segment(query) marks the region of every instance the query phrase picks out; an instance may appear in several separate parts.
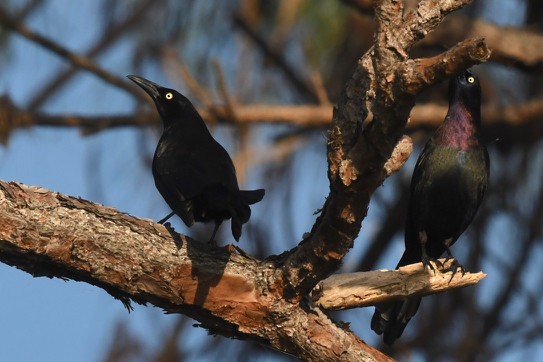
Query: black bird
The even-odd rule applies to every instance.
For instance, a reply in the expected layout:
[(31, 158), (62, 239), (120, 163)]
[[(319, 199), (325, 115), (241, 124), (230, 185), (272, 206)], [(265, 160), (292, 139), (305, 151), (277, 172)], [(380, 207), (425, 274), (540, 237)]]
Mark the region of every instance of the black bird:
[[(423, 261), (424, 267), (434, 268), (429, 262), (438, 258), (446, 252), (448, 258), (452, 258), (449, 248), (466, 229), (474, 217), (483, 198), (489, 180), (489, 157), (480, 135), (480, 110), (481, 94), (479, 81), (473, 73), (467, 72), (451, 79), (449, 85), (449, 110), (444, 121), (427, 143), (417, 161), (412, 178), (405, 232), (405, 251), (397, 266), (398, 267)], [(408, 322), (415, 314), (420, 304), (421, 298), (415, 297), (404, 300), (377, 305), (370, 325), (377, 334), (384, 334), (384, 342), (389, 345), (399, 338)], [(453, 265), (453, 274), (459, 269), (463, 270), (456, 260)]]
[(163, 223), (176, 213), (188, 227), (192, 226), (195, 222), (215, 222), (215, 227), (209, 242), (214, 242), (215, 235), (223, 220), (231, 219), (231, 232), (238, 242), (242, 232), (242, 224), (248, 222), (251, 214), (250, 205), (261, 201), (265, 193), (264, 189), (252, 190), (240, 190), (238, 184), (234, 165), (226, 150), (212, 137), (198, 112), (186, 97), (174, 90), (162, 87), (139, 76), (131, 75), (126, 76), (143, 89), (153, 100), (163, 123), (164, 129), (154, 155), (152, 169), (156, 187), (173, 211), (158, 223)]

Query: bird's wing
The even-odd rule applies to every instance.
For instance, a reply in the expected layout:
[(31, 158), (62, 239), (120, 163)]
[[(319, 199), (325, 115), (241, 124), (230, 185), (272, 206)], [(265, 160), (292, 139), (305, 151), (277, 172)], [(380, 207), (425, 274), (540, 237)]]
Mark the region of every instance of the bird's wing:
[(179, 183), (177, 175), (169, 173), (162, 173), (164, 174), (155, 175), (155, 183), (157, 188), (170, 207), (183, 221), (189, 227), (193, 225), (195, 221), (193, 209), (193, 202), (185, 196), (179, 187)]
[[(191, 199), (200, 194), (209, 182), (208, 172), (206, 172), (205, 165), (200, 164), (190, 157), (174, 159), (156, 158), (154, 166), (154, 170), (155, 179), (161, 180), (162, 186), (169, 190), (172, 197), (182, 200)], [(168, 163), (173, 165), (166, 165)]]
[(188, 150), (177, 157), (172, 157), (170, 154), (165, 157), (155, 157), (153, 165), (153, 172), (155, 176), (163, 180), (166, 187), (170, 188), (180, 195), (185, 199), (191, 199), (199, 195), (207, 188), (221, 185), (228, 190), (238, 190), (237, 180), (234, 166), (230, 158), (221, 145), (215, 144), (221, 148), (213, 148), (205, 150)]
[(432, 149), (431, 144), (433, 140), (430, 139), (424, 148), (419, 157), (415, 166), (411, 182), (411, 198), (413, 202), (418, 199), (420, 194), (423, 192), (423, 188), (427, 185), (426, 181), (430, 178), (430, 174), (427, 171), (429, 167), (426, 165), (431, 157)]
[(408, 210), (405, 229), (405, 233), (406, 253), (407, 261), (412, 262), (420, 257), (420, 247), (419, 232), (423, 231), (424, 227), (420, 221), (426, 219), (429, 211), (427, 207), (429, 203), (427, 199), (431, 185), (431, 167), (428, 166), (432, 163), (433, 151), (436, 148), (432, 146), (434, 141), (431, 137), (425, 146), (418, 159), (414, 169), (410, 186), (410, 196), (408, 204)]

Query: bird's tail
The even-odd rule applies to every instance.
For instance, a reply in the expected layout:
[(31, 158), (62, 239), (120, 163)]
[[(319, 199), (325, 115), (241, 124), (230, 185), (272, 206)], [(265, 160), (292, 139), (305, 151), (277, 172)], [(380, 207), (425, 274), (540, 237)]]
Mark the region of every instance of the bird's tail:
[[(248, 222), (250, 217), (251, 213), (249, 206), (258, 202), (264, 197), (265, 191), (264, 189), (260, 189), (256, 190), (240, 190), (238, 196), (237, 202), (235, 207), (235, 211), (239, 220), (241, 224)], [(234, 221), (234, 215), (232, 220)]]
[[(406, 326), (410, 320), (416, 313), (419, 307), (421, 300), (420, 296), (399, 301), (380, 304), (376, 305), (375, 311), (371, 323), (371, 328), (379, 335), (383, 334), (383, 339), (386, 344), (390, 345), (401, 336)], [(405, 251), (396, 268), (418, 262), (420, 262), (421, 255), (415, 250), (408, 250)]]
[(240, 190), (239, 193), (240, 198), (242, 202), (248, 205), (251, 205), (256, 203), (262, 200), (265, 194), (265, 190), (263, 189), (259, 189), (255, 190)]
[(259, 189), (257, 190), (240, 190), (238, 196), (236, 204), (233, 209), (230, 210), (231, 218), (231, 227), (232, 233), (236, 241), (239, 241), (242, 231), (242, 225), (248, 221), (251, 215), (251, 210), (249, 206), (258, 202), (264, 197), (265, 191), (264, 189)]
[(403, 301), (389, 303), (385, 303), (377, 305), (371, 322), (371, 329), (380, 335), (383, 334), (383, 339), (386, 344), (390, 345), (401, 336), (410, 319), (414, 316), (419, 307), (421, 300), (421, 297), (409, 298)]

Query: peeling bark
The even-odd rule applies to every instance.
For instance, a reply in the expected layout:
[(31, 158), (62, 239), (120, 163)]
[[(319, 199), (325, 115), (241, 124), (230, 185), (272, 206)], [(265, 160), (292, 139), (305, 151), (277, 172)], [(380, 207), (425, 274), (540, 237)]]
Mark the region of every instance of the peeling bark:
[(0, 261), (26, 271), (35, 276), (60, 277), (86, 282), (102, 288), (126, 304), (131, 300), (144, 304), (152, 304), (170, 313), (182, 313), (195, 319), (211, 332), (243, 339), (251, 339), (306, 360), (334, 361), (339, 359), (357, 361), (389, 361), (389, 358), (367, 345), (351, 332), (338, 326), (317, 308), (286, 301), (282, 296), (283, 281), (277, 277), (275, 263), (257, 260), (231, 252), (233, 248), (228, 247), (213, 249), (150, 220), (136, 218), (107, 207), (84, 200), (17, 183), (0, 181)]

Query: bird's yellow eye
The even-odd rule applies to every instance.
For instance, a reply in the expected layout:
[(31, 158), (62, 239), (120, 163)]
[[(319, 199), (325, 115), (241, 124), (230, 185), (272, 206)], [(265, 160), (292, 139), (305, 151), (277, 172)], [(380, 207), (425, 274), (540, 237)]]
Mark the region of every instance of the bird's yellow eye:
[(165, 98), (168, 100), (171, 100), (173, 98), (173, 94), (170, 92), (169, 92), (165, 94)]
[(472, 76), (471, 76), (467, 77), (467, 79), (468, 83), (472, 84), (475, 83), (475, 78)]

